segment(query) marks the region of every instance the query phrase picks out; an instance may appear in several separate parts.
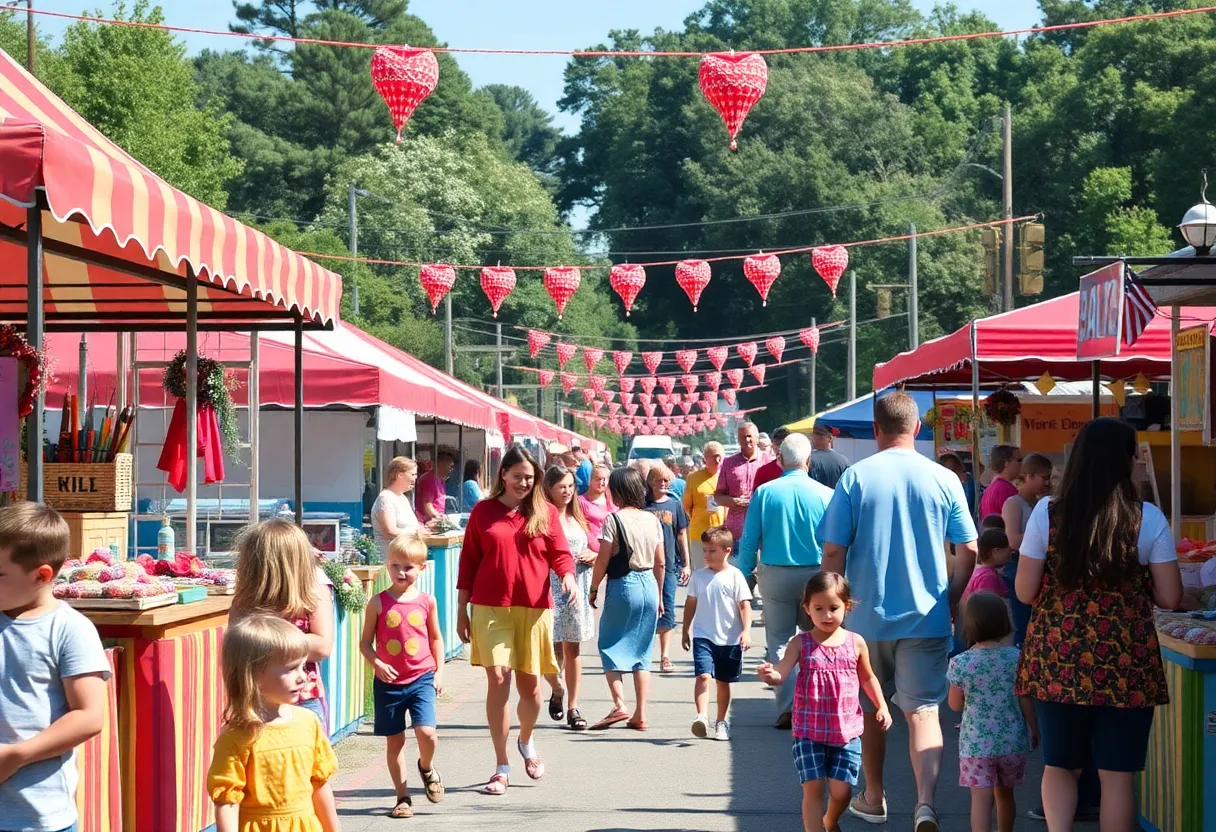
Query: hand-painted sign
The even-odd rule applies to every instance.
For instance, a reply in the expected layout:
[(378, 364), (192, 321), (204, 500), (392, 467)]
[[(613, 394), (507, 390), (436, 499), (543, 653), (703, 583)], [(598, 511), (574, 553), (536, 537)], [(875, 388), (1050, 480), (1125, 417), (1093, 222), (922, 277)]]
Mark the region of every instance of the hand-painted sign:
[(1118, 262), (1084, 276), (1080, 280), (1079, 314), (1076, 356), (1078, 360), (1092, 360), (1115, 356), (1119, 354), (1124, 297), (1124, 263)]
[(1202, 326), (1181, 330), (1175, 338), (1175, 354), (1180, 380), (1178, 396), (1179, 417), (1176, 429), (1183, 431), (1204, 431), (1204, 444), (1211, 442), (1209, 411), (1209, 389), (1210, 371), (1208, 326)]

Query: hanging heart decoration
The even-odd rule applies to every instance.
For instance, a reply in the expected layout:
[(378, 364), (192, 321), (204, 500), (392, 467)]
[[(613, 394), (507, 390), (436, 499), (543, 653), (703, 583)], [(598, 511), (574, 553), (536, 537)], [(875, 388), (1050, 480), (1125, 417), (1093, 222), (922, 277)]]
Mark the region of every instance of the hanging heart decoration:
[(653, 393), (657, 385), (657, 379), (653, 376), (649, 376), (640, 378), (639, 383), (643, 391), (647, 393)]
[(701, 394), (701, 401), (708, 402), (712, 403), (716, 401), (717, 397), (716, 392), (712, 391), (703, 391)]
[(609, 402), (613, 401), (616, 395), (616, 391), (605, 389), (600, 391), (598, 395), (599, 395), (602, 401)]
[(708, 262), (698, 259), (682, 260), (677, 264), (675, 270), (677, 283), (686, 293), (696, 313), (700, 296), (709, 283), (712, 275), (711, 268)]
[(657, 418), (653, 417), (648, 417), (646, 421), (646, 425), (652, 429), (656, 428), (658, 426), (658, 422)]
[(616, 416), (620, 412), (621, 408), (620, 403), (616, 402), (610, 402), (608, 405), (608, 411), (610, 416)]
[(618, 387), (624, 392), (632, 392), (634, 388), (635, 379), (631, 377), (622, 377), (618, 379)]
[(559, 342), (555, 345), (559, 366), (563, 370), (566, 364), (577, 352), (577, 345), (571, 343)]
[(560, 375), (560, 382), (564, 393), (567, 397), (574, 390), (577, 382), (577, 376), (572, 373), (562, 372)]
[(376, 46), (371, 61), (371, 76), (374, 87), (388, 106), (393, 123), (397, 131), (396, 141), (399, 145), (402, 140), (401, 134), (407, 122), (417, 107), (436, 87), (439, 76), (439, 65), (433, 53), (425, 49), (414, 49), (407, 46), (387, 46)]
[(712, 401), (699, 400), (696, 404), (702, 411), (704, 413), (708, 413), (711, 409), (713, 405)]
[(627, 405), (633, 403), (634, 397), (632, 393), (622, 392), (619, 395), (622, 403)]
[(736, 390), (731, 388), (722, 390), (722, 397), (732, 407), (736, 405), (737, 399)]
[(767, 65), (763, 56), (755, 53), (732, 53), (712, 53), (702, 57), (699, 69), (699, 81), (701, 89), (706, 98), (724, 120), (730, 140), (729, 146), (732, 151), (737, 150), (737, 136), (750, 110), (763, 95), (766, 89), (768, 77)]
[(638, 406), (635, 404), (628, 404), (624, 406), (625, 413), (631, 417), (636, 415), (638, 411)]
[(642, 408), (647, 417), (655, 417), (655, 408), (654, 404), (650, 403), (642, 403)]
[(716, 391), (720, 388), (722, 379), (722, 374), (716, 371), (705, 374), (705, 381), (712, 391)]
[(698, 383), (698, 378), (696, 374), (686, 373), (681, 378), (681, 382), (686, 390), (690, 393), (696, 390)]
[(642, 357), (643, 363), (649, 373), (654, 374), (661, 363), (663, 358), (663, 352), (643, 352)]
[(722, 346), (715, 346), (706, 349), (706, 353), (709, 360), (716, 370), (720, 371), (723, 367), (728, 357), (729, 353), (728, 347)]
[(638, 394), (638, 400), (644, 405), (651, 403), (653, 398), (652, 394), (643, 392)]
[(676, 362), (685, 373), (689, 373), (697, 361), (697, 350), (693, 349), (691, 350), (680, 350), (675, 353)]
[(419, 280), (427, 295), (432, 305), (432, 315), (436, 311), (438, 303), (447, 295), (454, 285), (456, 278), (456, 272), (452, 266), (444, 264), (429, 264), (421, 267), (419, 271)]
[(641, 265), (617, 264), (610, 269), (610, 286), (621, 298), (625, 307), (626, 317), (630, 316), (632, 306), (646, 282), (645, 270)]
[(631, 362), (634, 354), (630, 351), (624, 351), (616, 350), (611, 353), (612, 362), (616, 368), (619, 375), (623, 374)]
[(481, 288), (491, 304), (493, 316), (495, 319), (503, 303), (516, 286), (517, 280), (514, 270), (508, 267), (495, 266), (481, 268)]
[(744, 374), (744, 370), (740, 368), (734, 368), (725, 371), (725, 375), (732, 387), (736, 389), (740, 387), (743, 381)]
[(551, 342), (551, 336), (547, 333), (529, 329), (527, 335), (530, 357), (534, 360), (541, 350)]
[(786, 342), (784, 338), (780, 336), (774, 336), (767, 339), (765, 343), (766, 348), (769, 353), (777, 362), (781, 362), (783, 353), (786, 346)]
[[(596, 399), (591, 402), (591, 406), (594, 413), (599, 414), (603, 408), (604, 404), (601, 400)], [(602, 425), (602, 419), (601, 422)]]
[(687, 401), (682, 401), (678, 404), (685, 415), (692, 413), (693, 404)]
[(756, 289), (762, 298), (762, 306), (766, 306), (769, 293), (772, 286), (780, 275), (781, 271), (781, 264), (779, 258), (774, 255), (760, 254), (748, 257), (744, 260), (743, 269), (746, 277)]
[(560, 320), (568, 303), (579, 287), (581, 280), (581, 273), (579, 269), (567, 267), (549, 267), (544, 270), (543, 282), (546, 290), (555, 303), (558, 317)]
[(600, 375), (590, 375), (589, 382), (591, 389), (597, 394), (602, 393), (605, 389), (606, 379)]
[(538, 382), (541, 387), (547, 387), (551, 384), (555, 377), (555, 373), (551, 370), (542, 369), (538, 371)]
[(683, 393), (682, 400), (688, 403), (692, 404), (699, 400), (700, 397), (694, 392), (690, 392)]
[(736, 350), (738, 354), (744, 361), (747, 366), (752, 365), (758, 352), (758, 348), (756, 342), (744, 342), (736, 345)]
[(749, 371), (759, 384), (763, 385), (765, 380), (766, 366), (762, 363), (749, 367)]
[(676, 380), (674, 377), (667, 376), (659, 378), (659, 385), (664, 391), (666, 393), (670, 395), (674, 391)]
[(670, 416), (673, 410), (674, 404), (670, 398), (664, 394), (659, 394), (659, 401), (660, 407), (664, 414), (665, 415)]
[(584, 347), (583, 351), (585, 364), (589, 373), (593, 372), (603, 358), (604, 350), (598, 348)]
[(595, 399), (596, 393), (593, 389), (587, 388), (583, 388), (580, 392), (585, 403), (590, 404)]
[(813, 248), (811, 252), (811, 261), (814, 268), (831, 290), (833, 298), (836, 298), (837, 287), (841, 278), (847, 269), (849, 261), (848, 248), (838, 245)]
[(800, 330), (799, 335), (800, 340), (812, 354), (817, 354), (820, 342), (820, 332), (818, 326), (813, 326)]

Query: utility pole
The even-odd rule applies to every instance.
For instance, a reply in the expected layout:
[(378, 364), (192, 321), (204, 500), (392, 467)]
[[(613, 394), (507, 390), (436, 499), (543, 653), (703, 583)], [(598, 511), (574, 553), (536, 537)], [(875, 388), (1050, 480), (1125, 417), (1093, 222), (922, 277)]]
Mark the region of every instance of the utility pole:
[(917, 233), (915, 224), (910, 222), (909, 233), (909, 281), (907, 306), (909, 330), (909, 349), (914, 350), (919, 346), (918, 295), (918, 264)]
[[(358, 243), (357, 202), (358, 190), (354, 183), (349, 183), (348, 189), (349, 249), (352, 257), (358, 257)], [(358, 284), (352, 280), (351, 293), (353, 316), (358, 317), (360, 313)]]
[(496, 335), (496, 384), (497, 398), (504, 399), (503, 370), (502, 339), (502, 323), (497, 321), (495, 325)]
[[(452, 301), (450, 292), (445, 299), (445, 322), (444, 329), (445, 351), (445, 365), (446, 371), (449, 376), (453, 376), (454, 370), (453, 335), (452, 314)], [(501, 354), (499, 354), (499, 361), (501, 361)]]
[[(816, 383), (817, 353), (813, 352), (810, 357), (809, 379), (810, 395), (810, 415), (814, 415), (817, 413), (816, 400)], [(813, 316), (812, 321), (812, 328), (817, 327), (817, 321)]]
[(27, 70), (32, 76), (35, 71), (36, 33), (33, 11), (33, 0), (24, 0), (27, 6)]
[(849, 325), (846, 387), (848, 400), (853, 401), (856, 397), (856, 331), (857, 327), (856, 304), (856, 273), (854, 269), (849, 273), (850, 281), (849, 306)]
[(1012, 311), (1014, 307), (1013, 283), (1014, 279), (1013, 266), (1013, 229), (1011, 221), (1013, 217), (1012, 160), (1012, 128), (1011, 105), (1006, 103), (1003, 119), (1003, 169), (1002, 180), (1005, 225), (1003, 226), (1002, 241), (1003, 271), (1003, 311)]

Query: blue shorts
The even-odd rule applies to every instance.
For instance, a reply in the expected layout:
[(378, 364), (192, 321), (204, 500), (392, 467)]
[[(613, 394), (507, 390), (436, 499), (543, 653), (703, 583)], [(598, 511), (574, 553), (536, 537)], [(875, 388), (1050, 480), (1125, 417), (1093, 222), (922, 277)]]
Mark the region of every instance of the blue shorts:
[(668, 569), (665, 574), (662, 590), (663, 613), (659, 617), (657, 623), (657, 632), (663, 632), (673, 630), (676, 625), (676, 598), (679, 576), (679, 569)]
[(794, 739), (792, 748), (796, 769), (801, 783), (831, 779), (851, 785), (857, 785), (861, 764), (861, 738), (855, 738), (843, 747), (830, 745), (807, 739)]
[(1039, 727), (1045, 765), (1072, 770), (1085, 769), (1091, 762), (1099, 770), (1118, 772), (1138, 772), (1145, 768), (1148, 744), (1155, 708), (1124, 708), (1058, 703), (1035, 700), (1034, 705)]
[(730, 683), (738, 681), (742, 673), (743, 651), (740, 644), (723, 646), (712, 643), (708, 638), (693, 638), (693, 649), (694, 671), (696, 676), (711, 675), (716, 681)]
[(394, 736), (405, 732), (407, 710), (410, 717), (410, 724), (415, 728), (437, 726), (436, 695), (433, 670), (405, 685), (387, 684), (376, 678), (373, 687), (375, 713), (373, 734), (377, 736)]

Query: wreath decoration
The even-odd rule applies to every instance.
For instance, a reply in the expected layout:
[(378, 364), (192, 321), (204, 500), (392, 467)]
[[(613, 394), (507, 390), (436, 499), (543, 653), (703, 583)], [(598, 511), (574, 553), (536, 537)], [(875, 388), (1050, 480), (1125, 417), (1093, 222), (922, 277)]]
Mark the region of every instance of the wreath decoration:
[(989, 421), (1004, 426), (1014, 425), (1018, 420), (1021, 408), (1020, 401), (1012, 391), (1004, 388), (993, 393), (986, 398), (983, 404), (983, 410)]
[[(198, 376), (198, 408), (210, 407), (214, 410), (219, 424), (224, 453), (231, 458), (239, 456), (240, 442), (235, 407), (230, 394), (241, 386), (234, 372), (227, 369), (219, 361), (200, 355), (197, 360)], [(187, 354), (183, 349), (177, 353), (171, 362), (167, 365), (162, 378), (162, 387), (167, 393), (181, 399), (186, 399), (185, 373)]]
[(368, 599), (362, 588), (361, 581), (347, 568), (346, 564), (336, 560), (321, 559), (319, 563), (323, 571), (332, 583), (335, 598), (341, 608), (348, 613), (356, 613), (364, 609), (368, 603)]
[(39, 395), (44, 393), (54, 380), (46, 350), (35, 350), (20, 332), (10, 325), (0, 325), (0, 356), (13, 357), (18, 360), (20, 393), (18, 400), (18, 416), (23, 419), (32, 412), (34, 403)]

